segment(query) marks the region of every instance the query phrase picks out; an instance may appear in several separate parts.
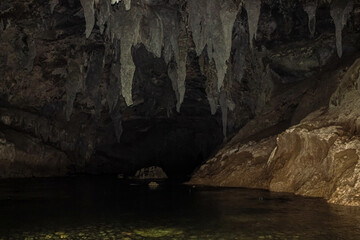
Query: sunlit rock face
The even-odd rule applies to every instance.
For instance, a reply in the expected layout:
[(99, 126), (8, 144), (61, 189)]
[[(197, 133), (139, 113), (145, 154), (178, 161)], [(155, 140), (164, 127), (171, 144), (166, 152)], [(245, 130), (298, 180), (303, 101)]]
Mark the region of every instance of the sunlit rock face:
[(349, 16), (353, 9), (353, 1), (351, 0), (341, 1), (343, 0), (333, 0), (331, 4), (331, 7), (330, 14), (333, 19), (335, 25), (336, 37), (337, 52), (339, 57), (341, 57), (343, 52), (342, 47), (342, 31), (344, 26), (347, 22)]
[[(0, 177), (49, 176), (85, 173), (101, 174), (110, 173), (133, 175), (137, 169), (152, 166), (161, 166), (169, 177), (182, 177), (190, 175), (194, 168), (214, 154), (219, 146), (236, 135), (233, 141), (246, 139), (267, 129), (278, 133), (292, 124), (296, 124), (309, 113), (326, 104), (338, 85), (325, 83), (326, 76), (321, 74), (352, 61), (359, 48), (359, 1), (346, 1), (346, 5), (336, 1), (220, 0), (65, 0), (37, 1), (3, 0), (0, 9), (0, 113), (1, 161), (7, 169)], [(24, 146), (35, 146), (36, 152)], [(256, 174), (261, 175), (261, 168)]]
[(236, 186), (268, 189), (272, 191), (291, 192), (301, 195), (316, 197), (323, 197), (331, 203), (353, 206), (360, 206), (360, 154), (359, 150), (360, 144), (359, 132), (360, 128), (360, 112), (358, 106), (360, 99), (359, 89), (360, 77), (360, 59), (357, 59), (353, 65), (349, 67), (344, 75), (344, 69), (339, 69), (336, 77), (341, 83), (331, 98), (329, 108), (323, 108), (312, 113), (302, 120), (300, 124), (293, 126), (277, 136), (270, 137), (262, 140), (256, 140), (243, 144), (235, 141), (231, 142), (214, 157), (201, 167), (194, 175), (190, 183), (220, 186)]

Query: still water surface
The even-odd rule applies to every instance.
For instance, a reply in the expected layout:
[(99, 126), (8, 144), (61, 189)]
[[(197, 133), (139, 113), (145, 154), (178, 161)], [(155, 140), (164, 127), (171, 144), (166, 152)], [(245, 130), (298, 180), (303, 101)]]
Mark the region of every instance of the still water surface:
[(276, 239), (333, 240), (360, 240), (360, 209), (330, 205), (320, 199), (304, 198), (286, 194), (272, 193), (265, 191), (239, 189), (195, 188), (179, 185), (164, 184), (152, 191), (146, 184), (136, 184), (114, 178), (100, 178), (78, 177), (77, 178), (0, 180), (0, 239), (119, 239), (126, 240), (149, 239), (225, 239)]

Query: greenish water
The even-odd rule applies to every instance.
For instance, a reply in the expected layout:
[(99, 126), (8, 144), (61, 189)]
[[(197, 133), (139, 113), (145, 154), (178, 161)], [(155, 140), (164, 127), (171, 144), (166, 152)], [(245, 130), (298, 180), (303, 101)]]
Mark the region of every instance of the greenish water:
[(136, 185), (133, 183), (113, 178), (97, 178), (79, 177), (79, 178), (0, 180), (0, 239), (121, 239), (126, 240), (151, 239), (282, 239), (329, 240), (333, 239), (360, 240), (360, 209), (330, 205), (320, 199), (304, 198), (286, 194), (272, 193), (265, 191), (238, 189), (194, 188), (180, 185), (162, 184), (157, 190), (152, 190), (145, 184)]

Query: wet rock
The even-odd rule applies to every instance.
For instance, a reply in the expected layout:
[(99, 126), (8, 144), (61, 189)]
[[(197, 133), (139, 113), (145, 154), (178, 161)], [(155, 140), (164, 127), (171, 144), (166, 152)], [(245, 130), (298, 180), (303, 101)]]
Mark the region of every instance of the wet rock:
[(272, 191), (287, 192), (292, 192), (300, 195), (325, 198), (331, 203), (353, 206), (360, 206), (360, 150), (360, 142), (358, 126), (360, 97), (358, 86), (360, 79), (360, 59), (357, 59), (342, 77), (339, 87), (331, 97), (330, 108), (323, 108), (310, 114), (299, 124), (288, 129), (276, 137), (276, 143), (274, 137), (255, 142), (241, 143), (233, 140), (218, 153), (215, 158), (211, 159), (196, 172), (189, 183), (219, 186), (233, 186), (268, 189)]
[(196, 171), (189, 182), (189, 184), (209, 185), (213, 186), (236, 187), (261, 188), (267, 188), (269, 183), (267, 164), (268, 159), (276, 144), (275, 136), (270, 138), (264, 139), (259, 142), (252, 141), (245, 144), (236, 144), (226, 147), (218, 152), (215, 157), (209, 160)]
[(28, 135), (19, 133), (11, 130), (4, 130), (1, 138), (0, 139), (0, 164), (1, 168), (0, 173), (1, 178), (26, 177), (39, 177), (62, 176), (67, 175), (72, 166), (71, 162), (66, 155), (66, 154), (51, 146), (43, 144), (39, 140)]
[(164, 172), (162, 168), (156, 166), (152, 166), (150, 167), (141, 169), (136, 172), (135, 177), (137, 179), (166, 179), (167, 177), (166, 173)]
[(157, 182), (153, 182), (153, 181), (148, 184), (148, 185), (150, 189), (156, 189), (160, 186), (159, 185)]
[(10, 163), (14, 161), (15, 157), (15, 148), (14, 144), (7, 142), (7, 141), (4, 134), (0, 132), (1, 136), (0, 141), (0, 156), (1, 156), (0, 160), (2, 163), (6, 163), (6, 162)]
[(135, 229), (134, 232), (136, 235), (147, 238), (152, 238), (171, 237), (169, 236), (173, 237), (174, 236), (183, 234), (184, 233), (180, 230), (175, 228), (148, 228), (144, 229)]
[(334, 39), (331, 35), (323, 35), (313, 41), (302, 42), (298, 42), (287, 45), (283, 45), (277, 49), (273, 49), (270, 56), (269, 56), (271, 63), (270, 63), (273, 70), (279, 74), (283, 78), (281, 79), (284, 83), (288, 83), (294, 81), (299, 81), (305, 75), (309, 77), (317, 73), (318, 69), (324, 66), (329, 63), (331, 59), (334, 55), (336, 51), (333, 43)]

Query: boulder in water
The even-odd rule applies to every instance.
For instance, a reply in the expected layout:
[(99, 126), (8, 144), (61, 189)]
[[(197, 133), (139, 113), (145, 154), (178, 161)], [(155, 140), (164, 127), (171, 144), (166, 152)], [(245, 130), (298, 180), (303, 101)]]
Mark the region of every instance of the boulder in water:
[(161, 167), (153, 166), (150, 167), (141, 169), (136, 172), (135, 177), (137, 179), (166, 179), (168, 178), (166, 174)]

